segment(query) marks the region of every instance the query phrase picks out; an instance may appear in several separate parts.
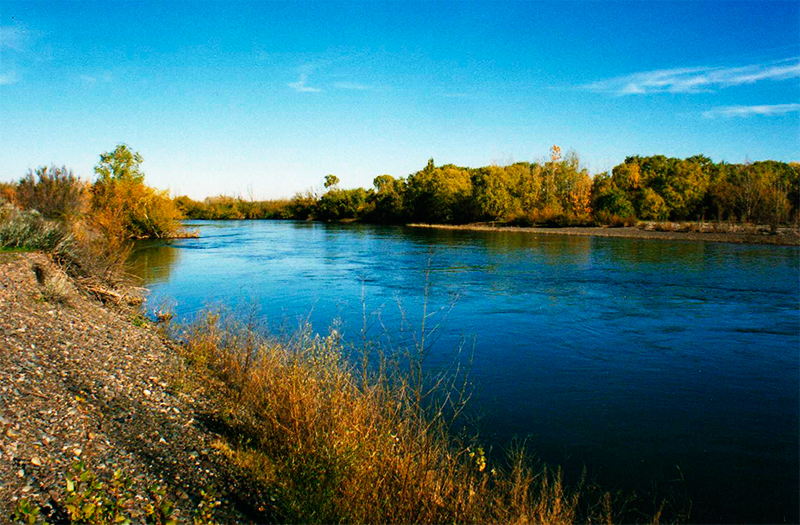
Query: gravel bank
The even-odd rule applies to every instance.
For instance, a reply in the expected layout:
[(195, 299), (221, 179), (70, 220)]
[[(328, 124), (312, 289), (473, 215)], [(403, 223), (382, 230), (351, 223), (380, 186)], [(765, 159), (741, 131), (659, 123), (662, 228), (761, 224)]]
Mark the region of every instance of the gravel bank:
[(782, 228), (778, 234), (772, 234), (767, 231), (737, 232), (739, 231), (723, 232), (664, 231), (634, 227), (607, 228), (603, 227), (555, 227), (551, 228), (529, 227), (496, 226), (484, 224), (450, 225), (420, 224), (409, 224), (408, 227), (455, 230), (515, 232), (532, 234), (553, 235), (610, 237), (663, 240), (722, 242), (742, 244), (800, 245), (800, 237), (796, 229)]
[[(133, 317), (85, 296), (46, 255), (38, 253), (0, 254), (0, 523), (5, 521), (21, 496), (30, 498), (58, 518), (69, 464), (80, 458), (102, 479), (107, 479), (115, 469), (121, 469), (133, 477), (136, 494), (145, 495), (147, 486), (166, 485), (170, 499), (175, 500), (180, 521), (189, 521), (201, 498), (199, 490), (214, 484), (224, 499), (219, 518), (224, 522), (249, 522), (243, 512), (253, 516), (247, 502), (238, 500), (235, 495), (248, 493), (238, 474), (212, 446), (218, 437), (201, 423), (214, 413), (213, 399), (194, 384), (187, 388), (187, 371), (170, 342), (148, 323), (133, 323)], [(140, 510), (145, 502), (141, 498), (136, 501)]]

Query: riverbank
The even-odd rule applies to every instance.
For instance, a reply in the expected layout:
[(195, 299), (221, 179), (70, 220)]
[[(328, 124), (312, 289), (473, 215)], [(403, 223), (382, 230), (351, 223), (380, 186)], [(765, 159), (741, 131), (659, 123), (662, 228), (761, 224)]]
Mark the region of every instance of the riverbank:
[[(232, 317), (211, 313), (181, 333), (180, 345), (117, 299), (128, 294), (103, 294), (103, 301), (61, 270), (47, 254), (32, 252), (0, 254), (0, 478), (0, 514), (5, 518), (20, 510), (20, 500), (41, 511), (50, 522), (68, 522), (67, 513), (76, 495), (110, 498), (117, 470), (132, 479), (123, 511), (137, 523), (162, 499), (173, 506), (172, 517), (182, 524), (204, 515), (218, 523), (287, 522), (307, 523), (510, 522), (571, 523), (578, 521), (630, 521), (629, 515), (619, 513), (611, 496), (580, 483), (574, 490), (565, 487), (559, 470), (532, 469), (520, 453), (511, 457), (506, 467), (490, 464), (481, 446), (452, 439), (443, 420), (421, 409), (420, 400), (436, 393), (423, 388), (420, 377), (362, 375), (347, 362), (335, 331), (325, 337), (303, 332), (286, 343), (260, 336), (253, 328)], [(94, 488), (75, 475), (71, 493), (66, 478), (78, 461), (107, 485)], [(652, 511), (655, 518), (643, 521), (658, 522), (663, 504)]]
[(162, 486), (175, 506), (174, 518), (189, 522), (203, 500), (202, 490), (210, 486), (231, 488), (220, 496), (226, 500), (219, 517), (226, 521), (247, 523), (248, 506), (231, 499), (235, 491), (247, 494), (238, 473), (212, 444), (219, 438), (199, 422), (215, 409), (203, 390), (180, 391), (181, 381), (190, 373), (170, 342), (154, 326), (122, 308), (102, 304), (67, 275), (43, 253), (0, 253), (0, 400), (0, 521), (6, 521), (22, 497), (39, 506), (51, 523), (65, 520), (65, 477), (75, 462), (80, 461), (106, 483), (117, 468), (133, 479), (130, 514), (136, 522), (143, 521), (150, 488)]
[(731, 228), (727, 231), (715, 231), (711, 228), (703, 229), (693, 225), (688, 226), (677, 223), (643, 223), (635, 227), (530, 227), (502, 226), (483, 223), (460, 225), (426, 224), (408, 224), (407, 227), (449, 230), (510, 232), (544, 235), (590, 236), (657, 240), (718, 242), (742, 244), (759, 244), (796, 246), (800, 245), (800, 235), (795, 228), (779, 228), (776, 233), (770, 232), (769, 228), (755, 226)]

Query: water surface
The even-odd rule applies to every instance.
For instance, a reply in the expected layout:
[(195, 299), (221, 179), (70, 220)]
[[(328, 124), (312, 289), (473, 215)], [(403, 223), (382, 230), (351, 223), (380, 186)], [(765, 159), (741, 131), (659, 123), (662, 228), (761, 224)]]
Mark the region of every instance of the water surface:
[(336, 320), (347, 338), (356, 339), (366, 317), (372, 338), (385, 340), (421, 326), (423, 304), (441, 330), (429, 363), (443, 362), (464, 340), (473, 353), (472, 377), (476, 392), (473, 408), (485, 439), (496, 448), (523, 437), (544, 462), (562, 464), (574, 478), (584, 464), (601, 484), (649, 495), (687, 494), (692, 499), (692, 522), (798, 522), (798, 394), (800, 387), (800, 250), (796, 247), (756, 246), (715, 243), (400, 228), (273, 221), (196, 222), (201, 238), (142, 245), (133, 255), (134, 268), (151, 290), (150, 306), (170, 299), (179, 317), (190, 317), (205, 306), (220, 303), (234, 305), (257, 301), (263, 318), (272, 326), (292, 328), (307, 320), (322, 333)]

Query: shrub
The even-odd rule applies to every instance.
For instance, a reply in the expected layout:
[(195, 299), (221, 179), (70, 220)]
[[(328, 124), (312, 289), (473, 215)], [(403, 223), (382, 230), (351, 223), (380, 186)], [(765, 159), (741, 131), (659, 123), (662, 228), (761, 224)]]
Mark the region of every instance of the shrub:
[(622, 216), (603, 210), (601, 210), (595, 213), (594, 218), (595, 223), (602, 225), (607, 225), (613, 227), (629, 227), (633, 226), (638, 222), (635, 216)]
[(53, 166), (49, 167), (41, 166), (35, 172), (31, 171), (19, 182), (16, 192), (16, 201), (23, 209), (36, 209), (47, 219), (58, 219), (67, 221), (75, 219), (86, 210), (86, 187), (84, 183), (74, 176), (72, 171), (64, 167)]
[(183, 217), (180, 211), (166, 193), (149, 187), (137, 180), (121, 180), (107, 179), (97, 181), (92, 188), (92, 219), (99, 225), (106, 236), (122, 236), (128, 238), (162, 238), (174, 235), (178, 228), (178, 221)]
[(81, 258), (80, 248), (74, 237), (64, 224), (45, 220), (37, 210), (30, 210), (22, 211), (9, 204), (0, 206), (0, 247), (7, 248), (25, 248), (45, 251), (53, 254), (59, 262), (70, 268), (79, 267)]

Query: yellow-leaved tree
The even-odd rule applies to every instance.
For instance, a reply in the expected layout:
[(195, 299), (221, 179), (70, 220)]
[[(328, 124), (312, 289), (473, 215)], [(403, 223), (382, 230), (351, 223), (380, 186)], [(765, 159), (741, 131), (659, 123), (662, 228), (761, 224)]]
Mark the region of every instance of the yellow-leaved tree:
[(159, 191), (144, 184), (144, 175), (140, 167), (143, 160), (140, 154), (131, 150), (126, 144), (120, 144), (111, 152), (100, 154), (100, 163), (94, 168), (97, 178), (92, 187), (91, 209), (93, 221), (107, 237), (119, 237), (133, 239), (170, 237), (177, 232), (182, 215), (166, 191)]

